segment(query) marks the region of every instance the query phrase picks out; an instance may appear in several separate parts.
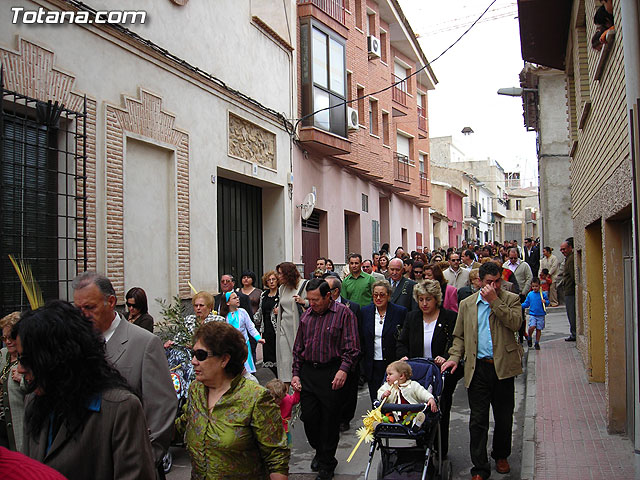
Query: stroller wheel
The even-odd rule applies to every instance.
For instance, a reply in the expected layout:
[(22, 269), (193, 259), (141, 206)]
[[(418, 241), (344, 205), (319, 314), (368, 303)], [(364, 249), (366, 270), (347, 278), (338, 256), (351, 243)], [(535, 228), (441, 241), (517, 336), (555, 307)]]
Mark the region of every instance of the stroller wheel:
[(441, 465), (440, 476), (439, 475), (440, 480), (452, 480), (452, 468), (451, 461), (447, 459), (443, 460)]
[(162, 462), (163, 467), (164, 471), (165, 474), (169, 473), (172, 467), (173, 461), (172, 455), (170, 451), (168, 450), (163, 457)]

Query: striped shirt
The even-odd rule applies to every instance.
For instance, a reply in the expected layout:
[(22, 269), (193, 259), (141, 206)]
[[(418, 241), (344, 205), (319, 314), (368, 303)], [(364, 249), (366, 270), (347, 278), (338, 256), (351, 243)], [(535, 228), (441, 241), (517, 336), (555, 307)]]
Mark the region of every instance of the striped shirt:
[(328, 309), (321, 315), (316, 314), (311, 308), (307, 309), (301, 317), (293, 349), (293, 366), (292, 370), (293, 376), (299, 376), (302, 364), (306, 362), (328, 363), (332, 361), (340, 361), (340, 370), (350, 372), (357, 361), (360, 351), (360, 344), (357, 329), (357, 321), (351, 309), (332, 300)]

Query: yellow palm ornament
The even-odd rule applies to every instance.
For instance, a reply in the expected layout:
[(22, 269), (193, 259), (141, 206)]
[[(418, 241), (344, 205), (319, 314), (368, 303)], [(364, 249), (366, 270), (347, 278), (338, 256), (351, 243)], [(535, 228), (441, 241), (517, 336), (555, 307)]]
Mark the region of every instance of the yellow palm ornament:
[(22, 260), (18, 261), (11, 255), (8, 256), (20, 280), (32, 310), (35, 310), (44, 305), (44, 302), (41, 290), (34, 277), (30, 266)]
[[(358, 442), (349, 456), (346, 462), (350, 462), (355, 453), (364, 440), (367, 443), (371, 443), (374, 438), (374, 432), (377, 425), (382, 422), (382, 417), (381, 408), (389, 397), (385, 397), (376, 409), (368, 411), (366, 415), (363, 415), (363, 426), (356, 431), (356, 435), (360, 438)], [(396, 380), (390, 389), (393, 390), (398, 388), (398, 383)]]

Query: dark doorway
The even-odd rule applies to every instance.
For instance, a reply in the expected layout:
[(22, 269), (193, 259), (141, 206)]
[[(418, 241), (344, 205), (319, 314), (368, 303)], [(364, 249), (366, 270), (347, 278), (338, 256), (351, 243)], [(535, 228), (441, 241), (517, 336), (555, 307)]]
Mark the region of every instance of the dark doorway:
[(262, 199), (262, 192), (261, 188), (219, 177), (217, 194), (218, 230), (218, 269), (219, 277), (223, 274), (232, 274), (236, 280), (236, 286), (241, 287), (240, 277), (243, 270), (255, 271), (259, 285), (263, 270)]
[(304, 275), (306, 279), (311, 277), (316, 265), (316, 261), (320, 256), (320, 218), (319, 211), (315, 210), (308, 220), (302, 220), (302, 251), (304, 267)]

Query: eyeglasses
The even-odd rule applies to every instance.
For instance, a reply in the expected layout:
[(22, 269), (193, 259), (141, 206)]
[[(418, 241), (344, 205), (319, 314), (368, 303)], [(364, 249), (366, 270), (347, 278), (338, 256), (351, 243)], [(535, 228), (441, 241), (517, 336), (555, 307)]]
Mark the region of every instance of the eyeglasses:
[(458, 259), (452, 259), (449, 261), (454, 262), (459, 262), (462, 260)]
[(385, 292), (386, 293), (373, 293), (373, 298), (384, 298), (388, 296), (389, 295)]
[(210, 353), (203, 349), (196, 349), (198, 350), (193, 350), (191, 351), (192, 357), (194, 357), (200, 362), (204, 361), (209, 357), (215, 356), (213, 355), (215, 354), (211, 353)]
[(0, 340), (2, 340), (3, 342), (16, 341), (10, 336), (0, 336)]
[(129, 309), (134, 308), (138, 308), (136, 304), (137, 303), (131, 303), (127, 302), (126, 305)]

